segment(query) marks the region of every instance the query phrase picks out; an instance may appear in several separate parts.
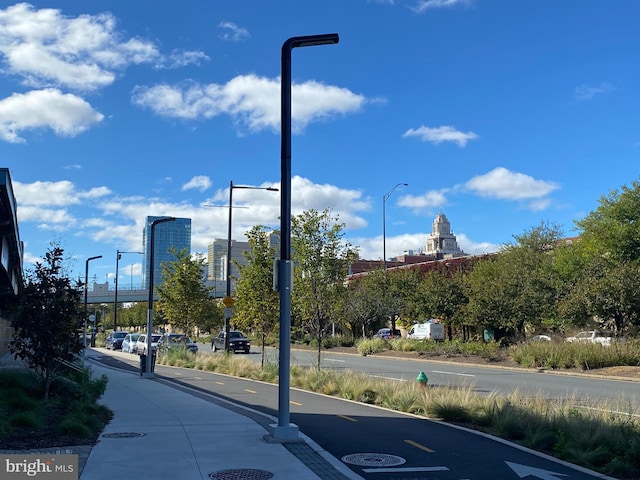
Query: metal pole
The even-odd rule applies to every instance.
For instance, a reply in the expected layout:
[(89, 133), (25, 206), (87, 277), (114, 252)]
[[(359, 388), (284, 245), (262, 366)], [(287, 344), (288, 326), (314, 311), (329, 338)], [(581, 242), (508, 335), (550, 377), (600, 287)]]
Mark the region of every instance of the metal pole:
[(96, 256), (86, 259), (85, 270), (84, 300), (84, 317), (83, 340), (83, 347), (84, 345), (83, 354), (84, 357), (85, 355), (87, 344), (86, 331), (87, 329), (88, 311), (87, 305), (88, 301), (88, 280), (89, 262), (92, 260), (102, 258), (101, 254), (100, 256)]
[[(231, 260), (232, 238), (231, 240), (232, 232), (232, 195), (234, 186), (232, 181), (230, 181), (229, 188), (229, 203), (228, 226), (227, 252), (226, 265), (226, 296), (227, 298), (231, 297)], [(225, 329), (224, 351), (228, 353), (229, 347), (230, 321), (231, 315), (231, 307), (229, 306), (225, 308)]]
[(121, 257), (120, 251), (117, 249), (116, 266), (115, 282), (114, 305), (113, 326), (113, 330), (115, 333), (117, 326), (117, 309), (118, 287), (118, 280), (119, 264), (119, 260)]
[(152, 357), (153, 353), (152, 346), (152, 330), (153, 324), (152, 320), (153, 304), (154, 270), (154, 255), (155, 233), (155, 225), (166, 222), (175, 221), (175, 217), (164, 217), (153, 221), (152, 220), (150, 227), (150, 240), (149, 263), (149, 281), (148, 304), (148, 308), (146, 340), (147, 341), (146, 352), (146, 357), (145, 372), (142, 378), (154, 378), (154, 374), (152, 371)]
[(288, 38), (282, 45), (281, 60), (281, 195), (280, 260), (278, 264), (278, 284), (280, 312), (279, 317), (280, 326), (279, 345), (279, 375), (278, 424), (271, 427), (271, 439), (278, 441), (299, 440), (298, 426), (290, 423), (289, 397), (290, 383), (290, 341), (291, 319), (291, 290), (292, 286), (291, 269), (291, 113), (291, 52), (293, 48), (338, 43), (340, 38), (337, 33), (329, 34)]
[(383, 196), (383, 265), (385, 273), (387, 269), (386, 256), (386, 214), (385, 209), (386, 211), (386, 196)]
[[(121, 259), (121, 254), (125, 253), (129, 254), (132, 253), (143, 254), (143, 252), (129, 251), (121, 251), (117, 250), (116, 267), (115, 289), (114, 302), (114, 311), (113, 330), (116, 331), (117, 325), (117, 308), (118, 288), (119, 266), (119, 259)], [(131, 278), (132, 276), (132, 268), (131, 270)], [(131, 279), (131, 285), (132, 283), (132, 277)], [(132, 289), (132, 286), (129, 287)]]
[(398, 183), (385, 195), (383, 197), (383, 261), (384, 271), (388, 270), (387, 269), (386, 248), (386, 202), (391, 195), (398, 187), (403, 186), (408, 186), (408, 183)]

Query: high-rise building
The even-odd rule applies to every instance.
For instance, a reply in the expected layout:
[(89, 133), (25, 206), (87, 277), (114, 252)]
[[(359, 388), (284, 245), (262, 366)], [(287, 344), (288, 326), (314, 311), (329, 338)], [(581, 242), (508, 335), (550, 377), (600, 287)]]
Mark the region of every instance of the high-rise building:
[(451, 230), (451, 225), (445, 214), (440, 213), (436, 215), (432, 225), (432, 231), (427, 237), (423, 254), (433, 256), (438, 259), (462, 256), (466, 255), (459, 247), (455, 236)]
[[(176, 257), (171, 253), (172, 247), (178, 252), (184, 249), (191, 253), (191, 219), (187, 218), (177, 218), (173, 221), (155, 224), (154, 233), (154, 286), (159, 286), (162, 282), (161, 275), (162, 271), (161, 264), (167, 262), (175, 261)], [(149, 281), (150, 249), (151, 245), (150, 241), (151, 225), (153, 221), (164, 217), (151, 216), (146, 217), (145, 227), (143, 233), (143, 249), (144, 253), (143, 276), (143, 285), (146, 290), (149, 286)]]
[[(207, 280), (215, 282), (227, 281), (227, 259), (228, 239), (216, 239), (208, 245), (208, 252), (207, 261), (208, 265)], [(231, 286), (232, 293), (235, 289), (235, 281), (239, 275), (237, 264), (245, 266), (248, 263), (243, 252), (250, 252), (251, 248), (249, 242), (243, 242), (231, 240), (231, 262), (230, 266), (232, 279)], [(276, 250), (276, 257), (279, 253), (279, 235), (272, 232), (269, 236), (269, 245)]]
[[(208, 280), (219, 282), (227, 280), (227, 263), (228, 239), (215, 239), (214, 242), (208, 245)], [(244, 257), (243, 252), (250, 251), (250, 246), (248, 242), (242, 242), (231, 240), (231, 261), (230, 265), (232, 281), (232, 292), (235, 288), (235, 280), (239, 274), (238, 268), (236, 262), (241, 265), (246, 265), (247, 261)]]

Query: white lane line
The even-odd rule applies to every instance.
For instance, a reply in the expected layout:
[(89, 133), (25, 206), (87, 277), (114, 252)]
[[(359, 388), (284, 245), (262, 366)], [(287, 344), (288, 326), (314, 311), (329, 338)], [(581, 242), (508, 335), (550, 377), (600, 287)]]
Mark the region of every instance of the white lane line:
[(446, 471), (450, 470), (446, 467), (442, 466), (438, 466), (436, 467), (407, 467), (397, 468), (393, 467), (381, 468), (376, 468), (362, 469), (366, 473), (385, 473), (408, 472), (425, 472)]
[(345, 360), (336, 359), (332, 359), (329, 358), (325, 359), (325, 361), (330, 362), (345, 363)]
[(450, 375), (463, 376), (470, 377), (474, 377), (477, 375), (470, 374), (466, 374), (453, 372), (441, 371), (432, 371), (432, 373), (446, 374)]
[(404, 379), (400, 379), (391, 377), (376, 375), (370, 375), (370, 377), (375, 378), (379, 378), (387, 380), (391, 380), (403, 382), (407, 382), (409, 380)]

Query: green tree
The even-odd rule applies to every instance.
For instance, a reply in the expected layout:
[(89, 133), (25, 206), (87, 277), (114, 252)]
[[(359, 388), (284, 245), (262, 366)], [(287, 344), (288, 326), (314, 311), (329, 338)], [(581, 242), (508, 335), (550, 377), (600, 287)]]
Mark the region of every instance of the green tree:
[(378, 289), (382, 302), (380, 305), (382, 318), (387, 322), (391, 324), (391, 328), (395, 329), (397, 324), (405, 327), (409, 327), (424, 314), (416, 301), (417, 290), (423, 275), (421, 271), (417, 268), (402, 268), (390, 270), (386, 272), (382, 271), (378, 276)]
[(589, 245), (600, 254), (607, 254), (614, 260), (619, 262), (640, 261), (640, 184), (637, 180), (629, 186), (624, 186), (619, 190), (614, 190), (600, 198), (599, 205), (596, 210), (591, 212), (584, 218), (576, 222), (577, 227), (581, 230), (581, 241)]
[(137, 302), (124, 307), (118, 311), (118, 323), (125, 327), (139, 329), (146, 326), (148, 313), (148, 302)]
[(359, 336), (363, 338), (367, 337), (377, 326), (380, 319), (383, 314), (382, 304), (383, 300), (377, 293), (376, 272), (372, 271), (353, 280), (346, 288), (342, 290), (341, 315), (345, 322), (345, 326), (350, 330), (352, 336), (355, 338)]
[(596, 322), (601, 328), (610, 329), (615, 336), (621, 336), (632, 327), (640, 327), (640, 298), (637, 294), (637, 286), (640, 282), (640, 267), (637, 262), (629, 262), (619, 263), (606, 256), (594, 256), (591, 263), (585, 267), (580, 277), (571, 290), (560, 302), (560, 311), (565, 315), (573, 320), (574, 324), (584, 326)]
[(51, 382), (65, 362), (70, 362), (84, 349), (80, 335), (84, 323), (80, 289), (70, 279), (63, 268), (64, 250), (57, 245), (52, 245), (44, 257), (44, 262), (36, 262), (34, 271), (29, 273), (19, 291), (19, 298), (12, 313), (13, 338), (10, 344), (10, 348), (15, 357), (24, 360), (42, 379), (45, 400), (48, 399)]
[(254, 329), (260, 335), (262, 350), (262, 363), (264, 367), (265, 355), (265, 345), (268, 336), (276, 331), (279, 324), (279, 301), (278, 292), (273, 290), (273, 272), (276, 249), (269, 244), (268, 234), (263, 226), (256, 226), (246, 233), (251, 251), (242, 252), (247, 261), (246, 265), (238, 264), (239, 272), (239, 278), (236, 284), (236, 300), (234, 306), (234, 323), (245, 329)]
[(161, 264), (163, 283), (155, 288), (158, 294), (158, 310), (162, 315), (165, 321), (178, 330), (192, 336), (196, 327), (202, 327), (218, 310), (211, 296), (212, 289), (206, 286), (203, 281), (204, 259), (199, 254), (192, 258), (185, 248), (178, 252), (174, 249), (172, 253), (177, 257), (174, 261)]
[(358, 258), (358, 252), (350, 243), (344, 240), (343, 225), (337, 216), (333, 217), (327, 208), (322, 213), (312, 209), (292, 218), (292, 258), (294, 262), (294, 278), (292, 294), (292, 309), (313, 335), (318, 344), (318, 358), (317, 365), (320, 369), (322, 343), (330, 324), (338, 320), (340, 289), (348, 274), (349, 265)]
[(514, 236), (516, 243), (505, 245), (492, 261), (478, 262), (468, 277), (468, 302), (465, 313), (478, 326), (503, 330), (510, 337), (525, 338), (527, 328), (537, 328), (556, 316), (557, 281), (553, 267), (553, 251), (562, 236), (558, 226), (542, 223), (519, 236)]
[(418, 294), (416, 301), (421, 305), (423, 313), (419, 318), (422, 319), (433, 318), (437, 318), (448, 327), (448, 332), (449, 340), (452, 340), (452, 327), (456, 324), (462, 325), (462, 316), (458, 314), (467, 302), (462, 283), (462, 274), (457, 272), (452, 275), (448, 274), (445, 268), (441, 270), (434, 270), (427, 273), (420, 283), (417, 290)]

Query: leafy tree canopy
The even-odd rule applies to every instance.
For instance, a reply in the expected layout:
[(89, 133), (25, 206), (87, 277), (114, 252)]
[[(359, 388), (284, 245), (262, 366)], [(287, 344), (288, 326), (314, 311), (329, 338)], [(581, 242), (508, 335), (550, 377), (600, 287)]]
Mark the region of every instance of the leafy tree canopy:
[(62, 366), (61, 361), (71, 361), (83, 350), (82, 331), (84, 322), (81, 295), (78, 285), (69, 278), (63, 268), (64, 252), (60, 246), (52, 245), (45, 255), (43, 262), (36, 262), (34, 271), (27, 273), (24, 284), (20, 288), (18, 301), (12, 313), (13, 338), (10, 348), (15, 357), (22, 359), (39, 374), (43, 381), (45, 398), (47, 398), (52, 380)]

